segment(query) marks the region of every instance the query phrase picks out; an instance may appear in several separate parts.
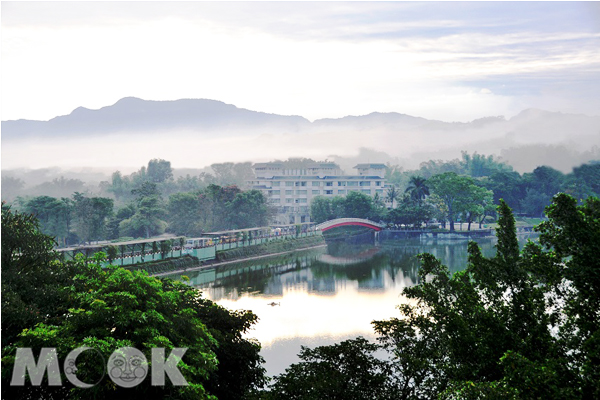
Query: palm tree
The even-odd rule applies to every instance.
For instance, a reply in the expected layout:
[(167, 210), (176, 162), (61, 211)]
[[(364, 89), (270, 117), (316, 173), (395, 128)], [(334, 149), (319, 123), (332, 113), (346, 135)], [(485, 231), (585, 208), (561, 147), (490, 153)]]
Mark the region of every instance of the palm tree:
[(394, 201), (398, 198), (400, 194), (398, 190), (396, 189), (395, 185), (391, 185), (388, 189), (386, 193), (386, 200), (391, 203), (392, 207), (392, 210), (394, 207)]
[(423, 199), (430, 194), (428, 186), (426, 184), (426, 179), (422, 177), (418, 176), (414, 176), (410, 178), (409, 184), (405, 191), (405, 192), (410, 194), (411, 199), (418, 202), (419, 206), (420, 206)]

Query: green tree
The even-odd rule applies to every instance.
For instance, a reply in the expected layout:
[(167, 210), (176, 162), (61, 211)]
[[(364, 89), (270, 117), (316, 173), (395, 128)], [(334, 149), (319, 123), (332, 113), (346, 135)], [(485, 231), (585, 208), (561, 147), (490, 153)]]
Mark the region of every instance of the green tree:
[(409, 184), (404, 193), (409, 193), (411, 198), (415, 201), (421, 206), (423, 200), (429, 195), (429, 188), (426, 183), (427, 180), (425, 178), (418, 176), (414, 176), (410, 178)]
[(162, 202), (157, 196), (150, 196), (140, 200), (136, 213), (130, 218), (122, 221), (119, 225), (119, 231), (123, 234), (129, 236), (142, 236), (149, 238), (154, 235), (163, 233), (166, 228), (167, 224), (163, 219), (165, 212)]
[(462, 212), (464, 219), (468, 224), (468, 230), (470, 231), (471, 227), (471, 223), (481, 217), (481, 221), (488, 215), (493, 213), (495, 208), (493, 204), (493, 192), (482, 187), (477, 186), (471, 187), (470, 200), (463, 204)]
[(153, 159), (148, 162), (147, 175), (151, 182), (158, 183), (163, 183), (169, 180), (173, 179), (173, 174), (170, 162), (165, 160), (159, 159)]
[(266, 226), (268, 222), (269, 212), (266, 199), (260, 190), (251, 190), (244, 192), (238, 193), (231, 201), (227, 203), (228, 217), (228, 225), (230, 228), (239, 229), (254, 227)]
[(388, 213), (388, 219), (395, 224), (408, 225), (412, 225), (418, 228), (421, 224), (430, 220), (434, 216), (435, 211), (432, 205), (428, 203), (421, 205), (419, 205), (409, 197), (404, 197), (402, 201), (400, 201), (397, 207)]
[(596, 162), (594, 163), (582, 164), (582, 165), (573, 169), (573, 175), (576, 181), (579, 181), (581, 185), (588, 186), (593, 192), (596, 196), (600, 196), (600, 162)]
[(501, 198), (511, 207), (515, 210), (521, 211), (521, 200), (526, 196), (526, 185), (522, 177), (518, 172), (510, 171), (497, 171), (483, 180), (482, 183), (486, 188), (493, 191), (494, 195), (494, 203), (498, 205)]
[(364, 193), (352, 191), (353, 192), (348, 193), (344, 199), (344, 213), (343, 217), (350, 218), (370, 218), (373, 213), (374, 207), (372, 198)]
[(558, 194), (548, 210), (549, 221), (540, 225), (540, 245), (529, 242), (520, 253), (514, 219), (508, 206), (501, 201), (499, 211), (497, 255), (486, 259), (475, 242), (469, 244), (469, 264), (466, 269), (451, 276), (447, 268), (431, 255), (421, 254), (420, 284), (403, 290), (410, 302), (400, 306), (401, 318), (373, 322), (382, 344), (392, 356), (394, 374), (408, 391), (403, 398), (596, 398), (600, 392), (598, 339), (600, 332), (600, 317), (596, 311), (600, 305), (597, 252), (600, 241), (600, 200), (592, 198), (580, 207), (570, 195)]
[(311, 349), (303, 346), (299, 356), (301, 361), (288, 367), (284, 373), (276, 377), (271, 389), (270, 398), (274, 400), (283, 399), (311, 400), (322, 399), (346, 399), (351, 400), (392, 399), (391, 382), (387, 363), (375, 357), (374, 353), (378, 350), (378, 346), (361, 337), (329, 346), (322, 346)]
[[(52, 251), (53, 239), (38, 232), (35, 217), (12, 212), (3, 207), (2, 218), (2, 398), (103, 398), (126, 399), (138, 397), (162, 399), (169, 398), (212, 399), (217, 394), (225, 398), (247, 398), (265, 383), (259, 344), (242, 337), (256, 320), (256, 315), (246, 311), (231, 312), (201, 297), (195, 289), (183, 283), (149, 277), (146, 272), (134, 272), (116, 267), (102, 268), (96, 263), (89, 264), (82, 259), (60, 263)], [(151, 349), (158, 347), (165, 348), (167, 356), (174, 347), (189, 348), (177, 366), (190, 385), (174, 387), (168, 378), (163, 386), (152, 386), (148, 378), (134, 388), (125, 389), (114, 385), (110, 379), (104, 379), (91, 389), (70, 387), (32, 386), (9, 386), (16, 347), (31, 347), (36, 355), (42, 347), (56, 347), (60, 361), (69, 351), (80, 346), (88, 346), (98, 350), (106, 360), (116, 348), (127, 346), (138, 348), (149, 360)], [(96, 382), (102, 375), (97, 362), (89, 362), (82, 356), (77, 365), (77, 375), (83, 382)]]
[(72, 202), (68, 199), (58, 199), (48, 196), (37, 196), (26, 201), (22, 210), (35, 216), (39, 222), (41, 231), (56, 238), (57, 242), (62, 245), (66, 245), (69, 237), (73, 210)]
[(194, 193), (177, 193), (170, 195), (167, 207), (167, 221), (169, 225), (169, 231), (179, 235), (184, 235), (189, 237), (198, 236), (202, 231), (201, 226), (200, 205), (198, 195)]
[(399, 198), (400, 194), (395, 185), (391, 185), (388, 189), (386, 193), (386, 198), (387, 202), (391, 204), (391, 208), (394, 208), (395, 200)]
[(331, 207), (331, 201), (327, 198), (323, 196), (317, 196), (311, 200), (310, 211), (311, 221), (317, 223), (321, 223), (329, 220), (334, 219), (333, 214)]
[(106, 234), (106, 224), (108, 219), (113, 213), (114, 200), (109, 198), (97, 197), (86, 197), (77, 191), (73, 196), (74, 202), (75, 227), (78, 237), (84, 242), (89, 242), (93, 240), (99, 240), (105, 238)]
[(474, 204), (473, 198), (480, 189), (474, 182), (472, 178), (464, 176), (460, 176), (453, 172), (449, 172), (431, 177), (428, 181), (429, 185), (435, 194), (442, 199), (447, 210), (445, 218), (450, 222), (450, 231), (454, 231), (454, 223), (462, 211)]

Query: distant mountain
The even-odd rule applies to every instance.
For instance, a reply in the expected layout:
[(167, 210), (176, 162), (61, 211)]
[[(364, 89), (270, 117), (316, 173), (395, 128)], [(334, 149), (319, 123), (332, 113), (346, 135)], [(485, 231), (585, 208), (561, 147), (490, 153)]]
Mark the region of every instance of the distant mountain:
[(444, 122), (393, 112), (320, 119), (312, 122), (300, 116), (287, 116), (247, 110), (215, 100), (199, 99), (186, 99), (171, 101), (150, 101), (129, 97), (120, 100), (113, 105), (94, 110), (79, 107), (68, 115), (56, 117), (48, 121), (19, 120), (2, 122), (2, 168), (37, 168), (75, 166), (97, 167), (145, 165), (152, 157), (173, 160), (180, 167), (201, 168), (216, 162), (239, 161), (265, 161), (290, 157), (307, 157), (321, 160), (333, 155), (354, 159), (362, 148), (374, 151), (365, 156), (365, 162), (379, 162), (379, 153), (385, 153), (392, 159), (402, 160), (406, 168), (431, 159), (451, 159), (460, 156), (461, 151), (500, 155), (520, 171), (530, 170), (543, 163), (567, 171), (573, 166), (600, 157), (600, 117), (529, 109), (510, 118), (490, 116), (467, 122)]
[(599, 126), (600, 118), (581, 115), (556, 113), (533, 109), (526, 110), (508, 120), (503, 117), (486, 117), (466, 123), (431, 120), (393, 112), (387, 113), (374, 112), (367, 115), (320, 119), (311, 122), (300, 116), (286, 116), (248, 110), (218, 101), (205, 99), (184, 99), (172, 101), (150, 101), (127, 96), (112, 105), (95, 110), (79, 107), (68, 115), (56, 117), (48, 121), (20, 120), (2, 121), (3, 140), (43, 137), (87, 137), (114, 133), (193, 132), (198, 134), (235, 132), (237, 136), (245, 133), (277, 133), (346, 131), (411, 132), (431, 132), (485, 130), (492, 127), (505, 133), (516, 134), (526, 132), (537, 139), (547, 137), (548, 131), (555, 131), (557, 126), (567, 130), (572, 129), (581, 135), (589, 131), (589, 126)]
[(203, 99), (184, 99), (172, 101), (150, 101), (127, 96), (113, 105), (96, 110), (92, 110), (82, 107), (77, 108), (70, 115), (56, 117), (48, 121), (18, 120), (2, 121), (3, 139), (22, 138), (40, 136), (58, 136), (62, 137), (121, 132), (135, 133), (140, 132), (177, 130), (210, 131), (217, 129), (230, 129), (238, 131), (242, 129), (270, 128), (283, 129), (287, 131), (296, 131), (304, 127), (310, 126), (310, 122), (305, 118), (297, 116), (284, 116), (242, 109), (219, 101)]

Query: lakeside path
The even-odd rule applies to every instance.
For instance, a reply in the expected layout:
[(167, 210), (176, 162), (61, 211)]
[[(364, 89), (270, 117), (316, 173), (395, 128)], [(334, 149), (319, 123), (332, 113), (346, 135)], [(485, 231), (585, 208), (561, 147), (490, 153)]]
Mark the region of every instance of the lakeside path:
[(320, 245), (303, 248), (299, 248), (283, 252), (262, 255), (245, 258), (242, 258), (215, 263), (206, 264), (196, 267), (166, 272), (154, 274), (149, 275), (153, 277), (158, 277), (193, 271), (208, 269), (220, 266), (225, 265), (241, 262), (252, 260), (260, 259), (287, 254), (295, 252), (300, 251), (315, 249), (328, 246), (325, 243)]

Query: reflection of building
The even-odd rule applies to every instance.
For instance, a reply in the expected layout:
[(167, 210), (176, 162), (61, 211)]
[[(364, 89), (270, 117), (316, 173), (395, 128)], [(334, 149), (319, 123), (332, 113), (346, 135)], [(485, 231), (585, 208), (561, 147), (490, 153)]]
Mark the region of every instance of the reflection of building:
[(384, 196), (385, 176), (385, 164), (359, 164), (353, 168), (358, 169), (358, 175), (343, 175), (338, 165), (334, 163), (317, 163), (301, 169), (291, 169), (285, 168), (283, 163), (272, 162), (255, 164), (253, 168), (256, 179), (249, 182), (251, 188), (261, 190), (267, 197), (271, 205), (277, 208), (274, 224), (292, 224), (310, 222), (310, 204), (313, 198), (317, 196), (333, 197), (338, 196), (343, 196), (353, 191), (364, 193), (372, 197), (378, 194), (380, 198)]

